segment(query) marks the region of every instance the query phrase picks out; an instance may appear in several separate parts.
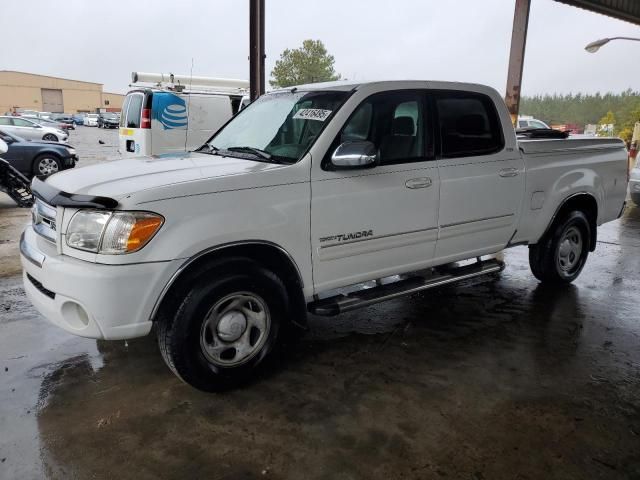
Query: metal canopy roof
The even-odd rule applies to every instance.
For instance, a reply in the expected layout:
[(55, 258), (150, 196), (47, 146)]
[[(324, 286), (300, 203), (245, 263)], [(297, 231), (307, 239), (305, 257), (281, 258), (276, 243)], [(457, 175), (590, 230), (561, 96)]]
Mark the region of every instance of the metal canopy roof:
[(640, 0), (555, 0), (557, 1), (566, 4), (606, 15), (618, 19), (640, 25)]

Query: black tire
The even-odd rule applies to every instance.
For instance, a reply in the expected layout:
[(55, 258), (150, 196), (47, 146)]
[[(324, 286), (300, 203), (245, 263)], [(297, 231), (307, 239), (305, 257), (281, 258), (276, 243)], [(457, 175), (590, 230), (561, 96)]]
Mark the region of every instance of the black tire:
[(44, 154), (37, 156), (33, 163), (33, 174), (36, 176), (46, 176), (51, 175), (60, 171), (63, 169), (61, 160), (56, 156), (52, 154)]
[[(174, 373), (186, 383), (202, 391), (211, 392), (230, 388), (248, 380), (265, 361), (276, 352), (286, 329), (289, 300), (285, 286), (278, 276), (250, 259), (238, 257), (225, 260), (217, 261), (182, 283), (182, 288), (177, 288), (164, 303), (156, 324), (156, 330), (159, 346), (165, 362)], [(268, 326), (262, 330), (248, 323), (253, 321), (246, 312), (247, 305), (259, 315), (265, 312)], [(247, 303), (235, 308), (231, 308), (241, 298), (254, 298), (254, 305)], [(235, 323), (238, 311), (244, 320), (244, 328)], [(242, 357), (244, 349), (252, 349), (247, 357)], [(226, 316), (228, 320), (226, 332), (222, 326)], [(212, 354), (208, 348), (221, 351)], [(223, 337), (231, 334), (239, 339)]]
[(590, 250), (591, 228), (587, 215), (580, 211), (572, 211), (556, 220), (547, 234), (537, 244), (529, 246), (529, 261), (531, 270), (535, 277), (543, 283), (558, 284), (568, 284), (575, 280), (581, 272), (586, 262)]
[(43, 136), (43, 140), (48, 141), (58, 142), (58, 138), (56, 135), (49, 133), (48, 133)]

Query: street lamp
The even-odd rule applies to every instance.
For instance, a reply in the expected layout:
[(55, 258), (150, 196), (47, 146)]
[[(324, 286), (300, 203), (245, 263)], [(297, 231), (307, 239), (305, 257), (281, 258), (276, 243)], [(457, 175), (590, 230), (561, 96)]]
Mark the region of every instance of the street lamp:
[(621, 40), (640, 41), (640, 38), (626, 37), (613, 37), (609, 38), (606, 38), (594, 41), (588, 44), (585, 48), (586, 51), (590, 53), (595, 53), (603, 46), (613, 40)]

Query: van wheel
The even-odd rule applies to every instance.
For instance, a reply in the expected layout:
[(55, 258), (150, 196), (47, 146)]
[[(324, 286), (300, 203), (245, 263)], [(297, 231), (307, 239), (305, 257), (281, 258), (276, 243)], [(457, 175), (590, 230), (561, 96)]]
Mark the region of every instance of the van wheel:
[(537, 279), (544, 283), (565, 284), (570, 283), (578, 277), (584, 267), (589, 253), (590, 225), (586, 215), (580, 211), (572, 211), (555, 223), (547, 234), (541, 240), (538, 244), (529, 246), (529, 261), (532, 272)]
[(44, 154), (37, 157), (34, 162), (33, 171), (34, 175), (39, 176), (47, 176), (56, 173), (61, 170), (61, 164), (58, 158), (48, 154)]
[(172, 293), (157, 322), (157, 336), (162, 355), (169, 368), (181, 379), (195, 388), (209, 392), (226, 389), (250, 378), (264, 361), (276, 351), (285, 328), (288, 300), (286, 289), (279, 277), (250, 259), (237, 258), (216, 262), (194, 278), (190, 278), (179, 291)]
[(58, 142), (58, 137), (55, 135), (50, 133), (43, 135), (43, 140), (48, 141)]

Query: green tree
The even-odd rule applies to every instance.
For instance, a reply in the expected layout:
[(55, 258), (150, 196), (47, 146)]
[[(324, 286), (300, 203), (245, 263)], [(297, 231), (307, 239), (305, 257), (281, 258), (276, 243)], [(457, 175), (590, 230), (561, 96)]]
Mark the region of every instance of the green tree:
[[(612, 111), (608, 111), (606, 115), (601, 118), (597, 124), (601, 127), (605, 127), (611, 125), (615, 128), (616, 120), (614, 113)], [(599, 130), (598, 135), (601, 136), (611, 136), (615, 130), (608, 130), (605, 128)]]
[(321, 40), (304, 40), (301, 48), (284, 50), (271, 73), (272, 78), (270, 81), (271, 86), (276, 87), (286, 87), (295, 85), (328, 81), (339, 80), (341, 76), (334, 71), (334, 57), (328, 53)]

